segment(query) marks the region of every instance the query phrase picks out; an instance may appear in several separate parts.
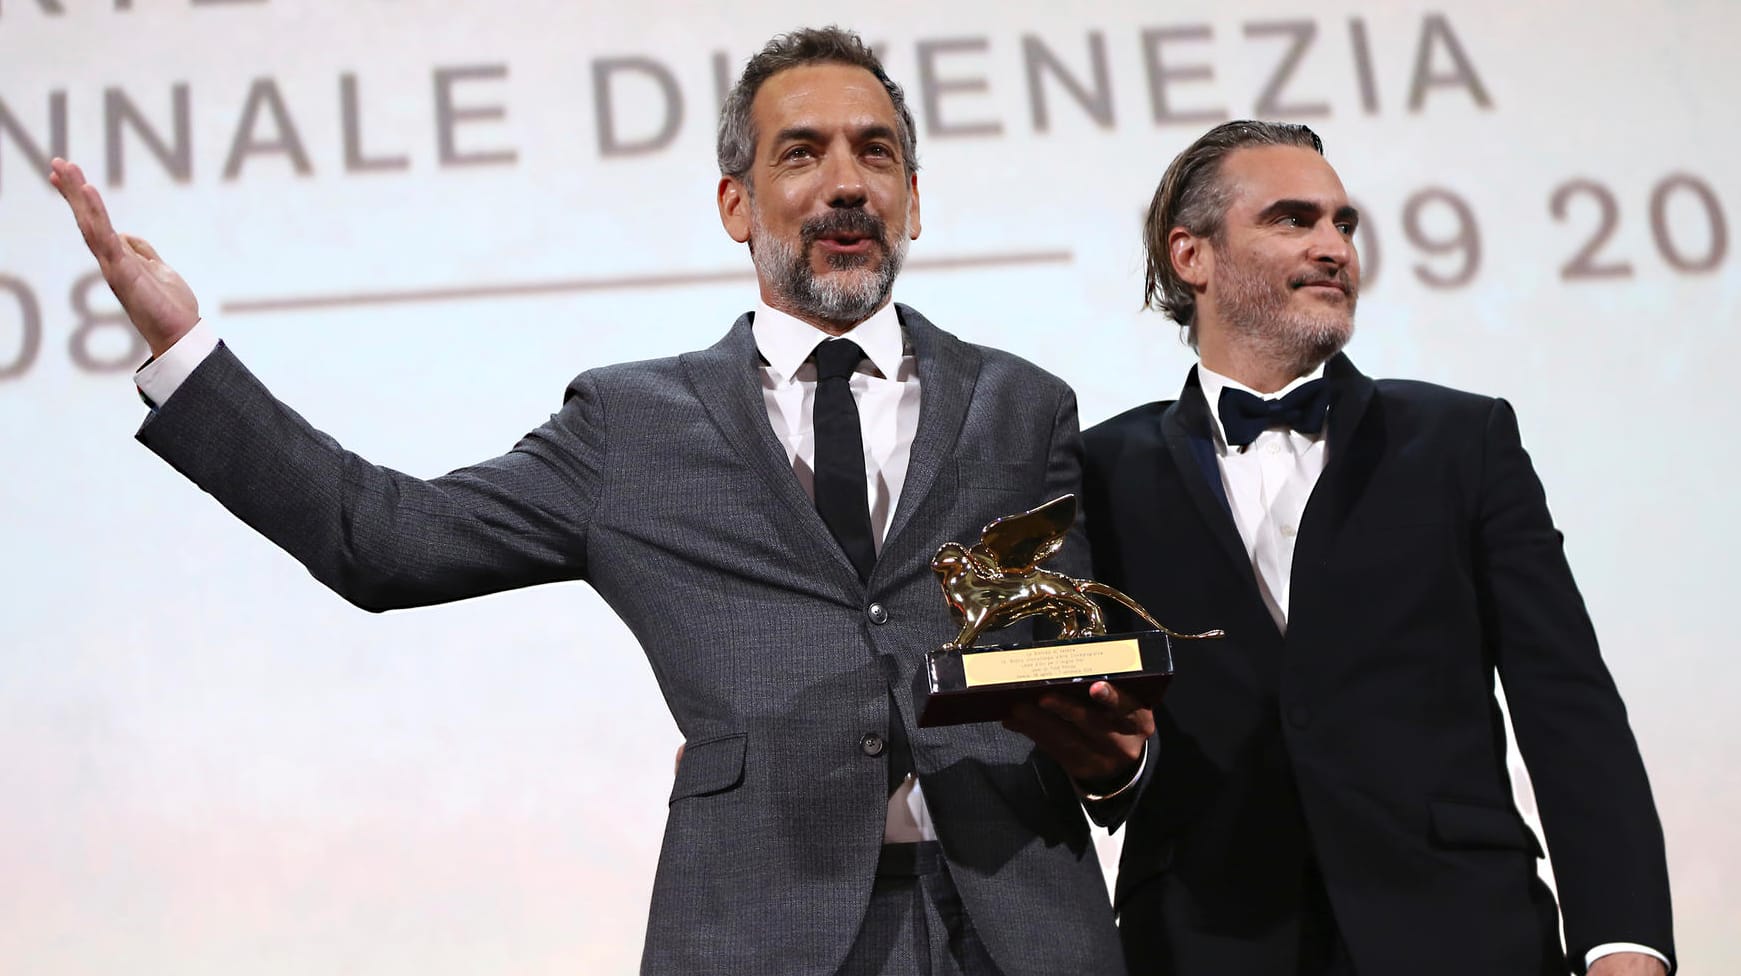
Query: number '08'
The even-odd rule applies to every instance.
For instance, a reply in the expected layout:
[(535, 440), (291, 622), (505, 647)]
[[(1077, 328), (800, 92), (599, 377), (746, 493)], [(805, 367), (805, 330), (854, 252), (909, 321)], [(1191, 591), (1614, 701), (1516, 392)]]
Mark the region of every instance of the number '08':
[[(93, 289), (107, 290), (100, 273), (94, 271), (77, 278), (70, 291), (69, 301), (76, 318), (75, 326), (68, 338), (68, 355), (78, 368), (87, 372), (102, 373), (125, 371), (137, 367), (148, 351), (144, 342), (121, 311), (97, 311), (90, 306)], [(0, 382), (19, 378), (30, 370), (41, 352), (42, 336), (41, 306), (35, 294), (26, 282), (14, 276), (0, 274)], [(121, 342), (121, 351), (105, 355), (96, 349), (100, 336), (109, 336), (102, 344)], [(9, 325), (16, 325), (16, 339), (8, 342)]]

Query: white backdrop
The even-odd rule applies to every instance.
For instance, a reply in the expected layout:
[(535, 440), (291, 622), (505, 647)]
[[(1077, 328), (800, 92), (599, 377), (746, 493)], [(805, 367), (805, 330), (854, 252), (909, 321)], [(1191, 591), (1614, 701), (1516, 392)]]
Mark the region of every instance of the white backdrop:
[(677, 735), (636, 645), (588, 588), (570, 584), (384, 617), (352, 610), (129, 439), (143, 413), (126, 376), (140, 358), (43, 172), (53, 152), (82, 161), (124, 227), (145, 235), (187, 276), (230, 345), (285, 399), (366, 457), (426, 476), (502, 451), (557, 407), (566, 380), (587, 367), (708, 345), (754, 300), (747, 256), (717, 226), (711, 135), (720, 83), (774, 31), (838, 18), (877, 44), (919, 115), (924, 228), (896, 295), (954, 332), (1035, 358), (1076, 385), (1085, 423), (1175, 392), (1191, 359), (1171, 325), (1140, 307), (1139, 216), (1167, 160), (1213, 120), (1259, 114), (1312, 123), (1360, 206), (1367, 287), (1352, 357), (1369, 374), (1423, 377), (1513, 400), (1644, 751), (1666, 826), (1685, 972), (1734, 972), (1741, 781), (1729, 552), (1737, 543), (1734, 383), (1741, 274), (1733, 51), (1741, 10), (1735, 3), (1509, 2), (1160, 5), (1017, 2), (691, 5), (664, 0), (599, 8), (555, 0), (0, 0), (0, 593), (0, 973), (630, 973), (637, 959)]

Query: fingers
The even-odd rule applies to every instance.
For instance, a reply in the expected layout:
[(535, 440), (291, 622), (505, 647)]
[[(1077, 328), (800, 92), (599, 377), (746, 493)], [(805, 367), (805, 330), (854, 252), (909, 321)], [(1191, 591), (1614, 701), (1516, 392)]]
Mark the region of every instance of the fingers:
[(1146, 737), (1154, 731), (1153, 716), (1136, 698), (1107, 681), (1099, 681), (1090, 686), (1088, 702), (1062, 694), (1049, 694), (1039, 698), (1039, 705), (1054, 716), (1083, 730), (1085, 734), (1100, 736), (1110, 734)]
[(110, 262), (123, 258), (126, 253), (115, 230), (103, 199), (95, 187), (85, 182), (81, 188), (80, 197), (84, 204), (83, 212), (84, 218), (80, 223), (87, 244), (99, 261)]
[(1042, 695), (1037, 705), (1017, 705), (1003, 724), (1005, 728), (1026, 736), (1079, 780), (1100, 779), (1128, 769), (1140, 756), (1144, 743), (1154, 730), (1153, 714), (1136, 700), (1108, 682), (1097, 682), (1090, 689), (1090, 701), (1063, 694)]
[(1085, 736), (1080, 729), (1034, 706), (1018, 706), (1003, 723), (1004, 727), (1030, 738), (1039, 750), (1052, 758), (1077, 782), (1101, 782), (1122, 774), (1126, 775), (1140, 756), (1143, 740), (1135, 737), (1123, 748), (1114, 740), (1096, 739)]
[(1102, 759), (1090, 746), (1077, 727), (1038, 707), (1026, 703), (1014, 707), (1002, 723), (1005, 729), (1026, 736), (1073, 775), (1081, 768)]
[(119, 300), (128, 317), (155, 355), (161, 355), (192, 328), (199, 319), (197, 299), (179, 275), (160, 259), (153, 246), (139, 238), (116, 233), (100, 193), (87, 180), (80, 167), (57, 157), (51, 164), (50, 180), (68, 203), (89, 250), (96, 259), (106, 282)]
[(130, 234), (120, 234), (122, 241), (135, 253), (150, 262), (161, 263), (162, 260), (152, 245), (144, 239)]
[(127, 253), (119, 237), (115, 232), (104, 202), (95, 187), (90, 185), (79, 167), (63, 159), (57, 158), (51, 162), (51, 182), (59, 191), (70, 207), (87, 247), (102, 265), (106, 266), (125, 257)]
[(1144, 706), (1140, 700), (1110, 682), (1100, 681), (1093, 684), (1090, 689), (1090, 698), (1100, 706), (1100, 715), (1106, 718), (1110, 726), (1120, 731), (1145, 737), (1153, 733), (1154, 727), (1152, 712)]

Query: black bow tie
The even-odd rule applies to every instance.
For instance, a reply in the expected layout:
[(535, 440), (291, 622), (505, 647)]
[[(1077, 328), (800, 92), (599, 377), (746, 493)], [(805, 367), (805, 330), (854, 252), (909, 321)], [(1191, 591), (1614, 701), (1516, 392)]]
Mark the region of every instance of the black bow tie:
[(1260, 433), (1273, 427), (1287, 427), (1305, 434), (1315, 434), (1323, 429), (1330, 400), (1330, 387), (1321, 378), (1305, 383), (1280, 399), (1266, 400), (1247, 392), (1224, 386), (1219, 397), (1218, 410), (1228, 445), (1242, 447), (1251, 444)]

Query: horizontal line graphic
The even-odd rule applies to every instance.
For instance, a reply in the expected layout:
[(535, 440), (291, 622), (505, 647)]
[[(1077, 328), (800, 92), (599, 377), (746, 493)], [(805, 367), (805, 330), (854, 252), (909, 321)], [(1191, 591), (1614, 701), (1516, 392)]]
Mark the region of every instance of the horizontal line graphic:
[[(666, 288), (755, 281), (752, 268), (728, 271), (691, 272), (520, 282), (509, 282), (380, 291), (228, 300), (220, 305), (226, 315), (381, 305), (462, 301), (489, 298), (524, 297), (601, 291)], [(970, 270), (1028, 265), (1067, 264), (1073, 262), (1073, 252), (1064, 251), (1014, 252), (913, 259), (905, 269), (914, 272)]]

